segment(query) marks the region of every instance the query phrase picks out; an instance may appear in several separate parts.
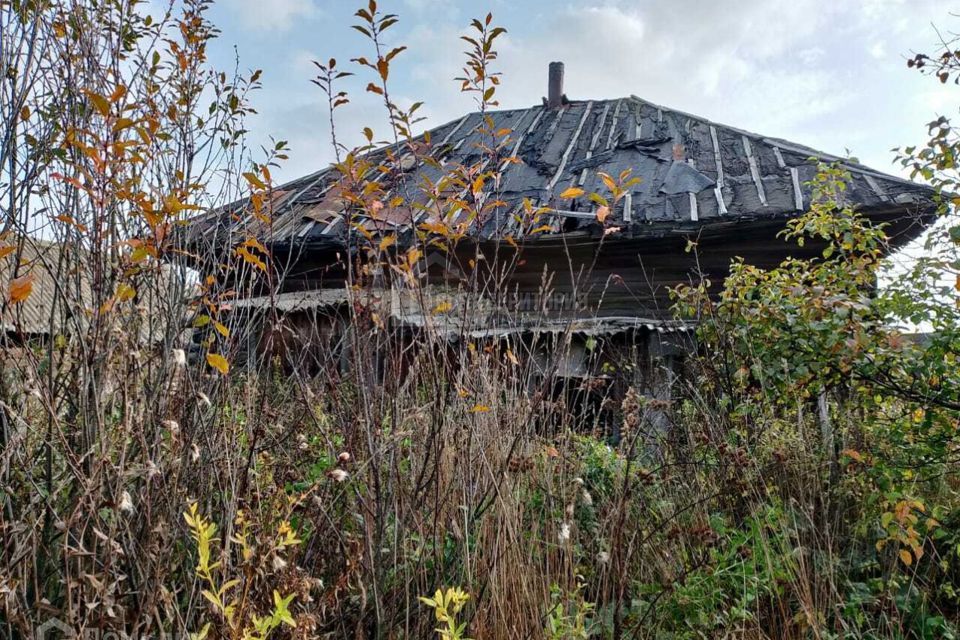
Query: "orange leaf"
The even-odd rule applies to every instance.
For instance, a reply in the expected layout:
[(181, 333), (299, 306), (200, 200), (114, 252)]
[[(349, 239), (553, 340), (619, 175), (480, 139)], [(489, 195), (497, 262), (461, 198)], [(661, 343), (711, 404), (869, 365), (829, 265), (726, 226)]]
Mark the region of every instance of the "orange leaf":
[(0, 245), (0, 258), (3, 258), (12, 253), (16, 250), (16, 246), (12, 245)]
[(125, 95), (127, 91), (125, 85), (119, 84), (112, 93), (109, 99), (109, 101), (115, 103), (121, 99)]
[(911, 566), (913, 561), (913, 557), (911, 553), (907, 549), (902, 549), (899, 553), (899, 557), (902, 562), (907, 566)]
[(32, 292), (34, 276), (30, 273), (10, 281), (8, 298), (11, 303), (19, 303), (24, 301), (30, 296)]
[(206, 356), (206, 361), (211, 367), (215, 368), (223, 374), (226, 375), (229, 370), (229, 363), (223, 356), (215, 353), (208, 353)]
[(610, 210), (608, 206), (604, 205), (599, 207), (596, 212), (596, 218), (602, 225), (610, 214)]
[(574, 199), (581, 196), (585, 193), (583, 189), (576, 187), (570, 187), (564, 191), (560, 194), (560, 198), (567, 199)]
[(481, 404), (477, 404), (469, 411), (472, 413), (485, 413), (490, 411), (490, 407), (486, 405)]

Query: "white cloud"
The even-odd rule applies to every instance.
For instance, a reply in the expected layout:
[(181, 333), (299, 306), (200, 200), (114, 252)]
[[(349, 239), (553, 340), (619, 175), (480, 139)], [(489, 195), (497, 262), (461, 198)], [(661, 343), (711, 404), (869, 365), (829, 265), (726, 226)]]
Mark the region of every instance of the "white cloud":
[[(891, 171), (889, 148), (911, 144), (922, 138), (922, 124), (956, 101), (956, 96), (906, 68), (902, 56), (912, 49), (931, 51), (936, 43), (930, 21), (949, 27), (946, 0), (863, 0), (839, 3), (816, 0), (688, 0), (684, 3), (617, 0), (567, 0), (563, 3), (525, 5), (523, 24), (512, 23), (496, 11), (497, 0), (488, 0), (497, 21), (510, 30), (496, 42), (500, 57), (493, 65), (504, 74), (498, 96), (504, 109), (535, 105), (546, 92), (547, 64), (554, 59), (566, 62), (565, 92), (571, 99), (610, 98), (636, 94), (652, 101), (738, 127), (840, 153), (847, 147), (867, 163)], [(460, 93), (453, 78), (461, 74), (467, 20), (459, 14), (464, 7), (451, 0), (406, 0), (400, 7), (402, 28), (390, 34), (411, 48), (397, 59), (391, 73), (395, 100), (425, 100), (426, 127), (438, 126), (476, 108), (471, 97)], [(306, 82), (314, 73), (311, 63), (318, 40), (299, 40), (277, 45), (285, 69), (295, 69), (296, 87), (269, 87), (274, 104), (261, 104), (264, 117), (256, 127), (289, 140), (293, 150), (285, 178), (312, 172), (331, 160), (325, 104), (319, 91)], [(362, 126), (375, 126), (378, 138), (388, 137), (378, 97), (363, 93), (369, 77), (361, 70), (341, 86), (350, 91), (352, 103), (338, 112), (338, 137), (347, 144), (359, 143)], [(233, 7), (252, 7), (247, 17), (259, 27), (279, 29), (316, 10), (309, 0), (227, 0)], [(338, 59), (351, 57), (338, 49)]]
[(822, 61), (827, 52), (823, 47), (817, 46), (813, 46), (808, 48), (802, 49), (797, 52), (798, 59), (805, 65), (811, 65), (816, 63)]
[[(505, 108), (535, 105), (546, 90), (547, 65), (552, 59), (566, 62), (565, 92), (572, 99), (619, 97), (632, 94), (724, 123), (842, 153), (845, 147), (882, 169), (891, 170), (889, 148), (912, 142), (918, 108), (910, 102), (910, 94), (923, 91), (929, 82), (907, 69), (901, 55), (932, 40), (930, 21), (941, 22), (948, 19), (946, 0), (862, 0), (845, 4), (812, 0), (747, 0), (736, 2), (693, 0), (683, 3), (585, 0), (545, 9), (521, 29), (506, 23), (510, 33), (497, 43), (501, 55), (496, 65), (505, 75), (499, 95)], [(413, 80), (422, 85), (431, 114), (443, 115), (433, 125), (456, 117), (470, 106), (447, 80), (459, 72), (461, 28), (436, 22), (419, 25), (412, 40)]]
[(313, 0), (224, 0), (223, 5), (232, 10), (237, 16), (244, 27), (252, 30), (285, 31), (291, 28), (298, 19), (314, 17), (320, 12)]

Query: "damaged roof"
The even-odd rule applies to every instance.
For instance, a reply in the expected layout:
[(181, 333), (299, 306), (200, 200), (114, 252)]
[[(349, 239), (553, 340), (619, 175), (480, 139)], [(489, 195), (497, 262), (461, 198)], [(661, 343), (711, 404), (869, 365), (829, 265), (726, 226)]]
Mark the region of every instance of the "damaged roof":
[[(307, 313), (318, 312), (329, 314), (356, 301), (369, 305), (383, 305), (385, 315), (402, 327), (427, 330), (450, 339), (463, 337), (484, 338), (526, 334), (569, 333), (583, 336), (612, 335), (634, 332), (683, 333), (691, 330), (692, 324), (681, 320), (630, 316), (585, 316), (549, 318), (536, 311), (524, 313), (497, 304), (483, 295), (472, 295), (453, 288), (434, 286), (416, 290), (388, 289), (336, 288), (290, 292), (238, 300), (231, 305), (230, 311), (256, 314), (274, 310), (287, 314), (299, 312)], [(444, 313), (429, 312), (442, 304), (447, 309)]]
[[(482, 132), (485, 115), (493, 120), (493, 130), (510, 130), (505, 157), (516, 156), (520, 162), (504, 163), (494, 199), (505, 203), (476, 220), (456, 220), (465, 213), (454, 213), (447, 223), (466, 223), (467, 234), (482, 240), (509, 235), (518, 239), (532, 230), (521, 214), (523, 198), (551, 211), (538, 224), (539, 235), (603, 231), (588, 199), (562, 200), (559, 195), (570, 186), (605, 193), (598, 171), (615, 176), (628, 169), (640, 179), (616, 205), (606, 222), (624, 237), (640, 237), (722, 223), (786, 217), (808, 209), (812, 192), (805, 184), (817, 171), (810, 158), (840, 162), (853, 176), (845, 196), (862, 211), (894, 211), (929, 217), (935, 209), (933, 189), (807, 147), (727, 126), (630, 96), (622, 99), (568, 102), (555, 109), (540, 105), (525, 109), (472, 113), (438, 127), (419, 137), (441, 166), (415, 162), (401, 152), (402, 178), (386, 188), (405, 196), (407, 202), (397, 209), (383, 208), (376, 218), (359, 216), (353, 221), (374, 234), (410, 232), (431, 217), (417, 206), (419, 185), (434, 184), (453, 166), (484, 162)], [(272, 244), (345, 243), (347, 227), (336, 190), (340, 172), (330, 167), (273, 190), (274, 217), (271, 230), (238, 206), (197, 219), (188, 232), (191, 244), (251, 233)], [(371, 153), (385, 156), (391, 146)]]

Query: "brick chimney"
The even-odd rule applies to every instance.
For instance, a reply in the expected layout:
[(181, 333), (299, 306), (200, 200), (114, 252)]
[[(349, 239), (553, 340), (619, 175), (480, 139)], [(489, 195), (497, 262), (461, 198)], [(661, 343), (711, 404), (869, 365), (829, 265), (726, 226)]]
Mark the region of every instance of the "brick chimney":
[(550, 62), (549, 66), (548, 81), (548, 92), (547, 107), (550, 109), (556, 109), (561, 107), (566, 101), (563, 91), (564, 67), (563, 62)]

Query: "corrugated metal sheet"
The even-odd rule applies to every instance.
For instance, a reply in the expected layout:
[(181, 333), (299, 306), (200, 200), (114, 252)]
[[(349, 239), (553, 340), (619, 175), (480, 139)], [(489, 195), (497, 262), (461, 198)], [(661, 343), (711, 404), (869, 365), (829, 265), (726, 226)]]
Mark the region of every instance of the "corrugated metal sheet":
[[(631, 96), (615, 100), (573, 102), (553, 111), (543, 106), (487, 113), (495, 128), (512, 131), (504, 148), (521, 160), (517, 163), (502, 163), (503, 174), (495, 195), (505, 203), (483, 220), (472, 220), (468, 233), (480, 237), (519, 236), (526, 232), (513, 215), (524, 197), (554, 210), (553, 231), (603, 231), (592, 217), (593, 205), (586, 198), (571, 202), (558, 197), (568, 187), (579, 186), (588, 192), (604, 190), (598, 171), (615, 176), (629, 168), (641, 180), (617, 206), (607, 223), (621, 227), (624, 236), (642, 236), (665, 226), (691, 229), (719, 222), (790, 216), (810, 205), (810, 192), (803, 184), (813, 176), (812, 156), (831, 162), (839, 157), (803, 146), (718, 124)], [(251, 232), (275, 243), (328, 242), (343, 243), (349, 225), (343, 224), (343, 208), (335, 193), (339, 173), (331, 167), (280, 187), (271, 230), (242, 212), (242, 204), (198, 219), (189, 232), (191, 241)], [(374, 233), (409, 231), (430, 217), (416, 206), (423, 203), (417, 187), (436, 180), (452, 166), (473, 164), (481, 158), (483, 117), (475, 112), (429, 131), (429, 152), (444, 168), (428, 163), (409, 167), (385, 188), (408, 199), (401, 208), (381, 213), (381, 220), (358, 218), (353, 221)], [(932, 189), (846, 161), (842, 162), (854, 177), (847, 194), (852, 203), (863, 208), (900, 206), (906, 211), (933, 211)], [(379, 161), (398, 150), (393, 146), (372, 152), (372, 158)]]
[[(74, 333), (87, 329), (97, 306), (91, 284), (91, 257), (73, 245), (67, 246), (27, 237), (22, 239), (22, 253), (13, 252), (0, 259), (0, 326), (4, 332), (26, 336), (41, 336), (56, 333)], [(184, 312), (185, 283), (176, 270), (165, 266), (159, 273), (153, 272), (132, 283), (136, 288), (135, 303), (122, 307), (124, 313), (114, 318), (120, 323), (135, 323), (138, 327), (139, 337), (144, 343), (163, 340), (172, 320), (177, 320)], [(20, 303), (10, 303), (9, 296), (11, 281), (15, 277), (31, 277), (32, 288), (28, 297)], [(8, 240), (4, 245), (9, 246), (16, 241)]]
[[(52, 329), (60, 332), (72, 323), (82, 327), (88, 322), (84, 311), (92, 297), (87, 275), (76, 268), (77, 261), (59, 245), (34, 239), (26, 239), (23, 244), (23, 250), (18, 265), (16, 252), (0, 259), (0, 289), (3, 295), (0, 301), (0, 326), (4, 331), (33, 335), (45, 335)], [(9, 286), (14, 276), (32, 278), (32, 291), (24, 301), (12, 305), (8, 299)]]

